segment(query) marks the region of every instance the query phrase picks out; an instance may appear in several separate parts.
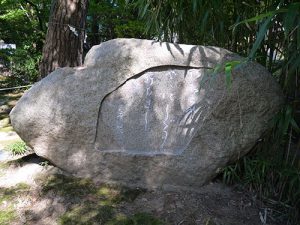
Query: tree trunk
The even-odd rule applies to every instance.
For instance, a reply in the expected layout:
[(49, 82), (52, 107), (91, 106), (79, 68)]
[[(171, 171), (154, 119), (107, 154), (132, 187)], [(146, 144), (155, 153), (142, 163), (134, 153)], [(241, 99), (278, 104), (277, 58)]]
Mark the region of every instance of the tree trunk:
[(86, 19), (88, 0), (52, 0), (52, 5), (46, 38), (43, 50), (43, 54), (40, 66), (40, 76), (44, 77), (54, 70), (58, 67), (73, 67), (82, 65), (83, 45), (85, 37), (85, 31)]

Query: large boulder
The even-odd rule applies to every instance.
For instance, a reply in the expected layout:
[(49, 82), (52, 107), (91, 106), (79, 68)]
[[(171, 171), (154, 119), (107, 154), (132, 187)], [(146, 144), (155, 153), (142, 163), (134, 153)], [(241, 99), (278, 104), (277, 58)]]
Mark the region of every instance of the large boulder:
[(94, 46), (87, 55), (83, 67), (58, 69), (36, 84), (24, 94), (10, 114), (13, 127), (23, 140), (31, 146), (37, 154), (49, 160), (59, 167), (77, 176), (94, 178), (94, 180), (148, 188), (197, 188), (212, 178), (229, 162), (237, 159), (249, 151), (267, 128), (269, 122), (282, 104), (282, 95), (280, 89), (266, 69), (254, 62), (243, 63), (232, 70), (232, 82), (229, 88), (223, 66), (230, 61), (245, 61), (241, 57), (222, 48), (161, 43), (147, 40), (129, 39), (116, 39)]

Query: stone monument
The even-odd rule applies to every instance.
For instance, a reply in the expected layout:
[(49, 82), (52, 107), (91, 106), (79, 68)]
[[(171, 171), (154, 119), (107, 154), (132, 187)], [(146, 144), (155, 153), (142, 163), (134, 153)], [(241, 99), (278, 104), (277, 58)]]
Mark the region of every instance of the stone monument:
[[(147, 188), (184, 189), (195, 189), (211, 179), (227, 164), (241, 157), (250, 150), (268, 127), (270, 121), (279, 109), (282, 102), (282, 94), (278, 85), (265, 68), (255, 62), (245, 62), (244, 58), (222, 48), (173, 44), (137, 39), (115, 39), (93, 47), (87, 55), (83, 67), (58, 69), (36, 84), (24, 94), (10, 114), (13, 127), (23, 140), (34, 149), (37, 154), (47, 159), (59, 167), (77, 176), (91, 178), (97, 181)], [(242, 62), (232, 70), (232, 80), (229, 86), (223, 69), (227, 62)]]

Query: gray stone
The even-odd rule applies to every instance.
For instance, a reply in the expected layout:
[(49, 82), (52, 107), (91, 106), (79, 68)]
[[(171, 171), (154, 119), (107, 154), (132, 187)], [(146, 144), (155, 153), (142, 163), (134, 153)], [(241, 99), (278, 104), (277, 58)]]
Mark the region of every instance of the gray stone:
[(221, 48), (199, 46), (181, 45), (134, 39), (115, 39), (93, 47), (87, 55), (83, 67), (58, 69), (36, 84), (22, 97), (10, 114), (13, 127), (25, 142), (33, 147), (37, 154), (47, 159), (59, 167), (77, 176), (90, 177), (98, 181), (150, 188), (181, 189), (197, 188), (215, 176), (219, 170), (229, 162), (237, 159), (249, 151), (267, 128), (270, 120), (279, 109), (282, 102), (282, 94), (279, 87), (265, 68), (254, 62), (243, 63), (233, 70), (231, 88), (226, 87), (224, 68), (225, 63), (229, 61), (245, 61), (242, 57)]

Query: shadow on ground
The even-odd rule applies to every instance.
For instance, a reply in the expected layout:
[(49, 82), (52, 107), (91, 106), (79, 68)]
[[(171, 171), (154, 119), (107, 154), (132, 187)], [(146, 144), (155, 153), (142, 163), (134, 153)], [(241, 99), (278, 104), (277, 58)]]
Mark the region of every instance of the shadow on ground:
[[(212, 183), (202, 188), (197, 192), (169, 192), (158, 190), (152, 191), (141, 189), (131, 189), (124, 187), (95, 183), (88, 179), (75, 178), (58, 169), (51, 165), (40, 165), (44, 161), (34, 154), (8, 162), (2, 162), (0, 182), (0, 224), (20, 224), (67, 225), (71, 224), (86, 225), (92, 224), (119, 225), (178, 225), (190, 225), (194, 224), (215, 225), (252, 225), (261, 224), (259, 213), (259, 203), (249, 195), (235, 191), (231, 188), (219, 183)], [(4, 187), (3, 178), (7, 172), (13, 180), (13, 170), (28, 170), (29, 166), (39, 166), (41, 170), (36, 170), (32, 183), (22, 182), (10, 187)]]

